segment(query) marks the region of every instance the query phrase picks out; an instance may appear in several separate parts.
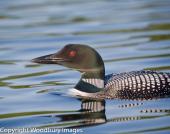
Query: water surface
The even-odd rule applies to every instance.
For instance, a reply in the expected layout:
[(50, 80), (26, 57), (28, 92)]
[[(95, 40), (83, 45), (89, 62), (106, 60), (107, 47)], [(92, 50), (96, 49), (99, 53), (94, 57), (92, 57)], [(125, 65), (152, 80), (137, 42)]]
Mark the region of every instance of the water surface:
[(74, 0), (31, 0), (27, 1), (19, 0), (4, 0), (0, 2), (0, 127), (11, 128), (23, 127), (34, 128), (32, 127), (43, 128), (47, 127), (54, 128), (81, 128), (84, 133), (104, 134), (123, 133), (170, 133), (170, 99), (166, 98), (154, 100), (143, 101), (121, 100), (106, 100), (104, 109), (96, 111), (86, 112), (83, 111), (83, 102), (73, 97), (62, 95), (65, 93), (77, 83), (80, 77), (79, 73), (64, 67), (56, 65), (40, 65), (31, 63), (30, 59), (43, 55), (53, 53), (62, 48), (65, 44), (72, 43), (87, 44), (93, 47), (100, 53), (104, 60), (107, 74), (146, 69), (170, 72), (170, 0), (118, 0), (114, 1), (110, 0), (88, 0), (84, 1)]

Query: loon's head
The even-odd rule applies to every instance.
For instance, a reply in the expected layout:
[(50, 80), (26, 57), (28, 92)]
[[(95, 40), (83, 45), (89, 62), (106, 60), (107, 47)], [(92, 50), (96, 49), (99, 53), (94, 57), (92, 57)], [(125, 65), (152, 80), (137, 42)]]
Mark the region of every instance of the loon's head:
[(33, 59), (33, 62), (45, 64), (57, 64), (62, 65), (69, 68), (75, 69), (81, 72), (82, 74), (82, 78), (89, 79), (89, 78), (104, 79), (105, 72), (104, 65), (103, 61), (101, 57), (96, 50), (95, 50), (91, 47), (86, 45), (74, 44), (69, 44), (56, 53), (48, 55), (47, 55)]

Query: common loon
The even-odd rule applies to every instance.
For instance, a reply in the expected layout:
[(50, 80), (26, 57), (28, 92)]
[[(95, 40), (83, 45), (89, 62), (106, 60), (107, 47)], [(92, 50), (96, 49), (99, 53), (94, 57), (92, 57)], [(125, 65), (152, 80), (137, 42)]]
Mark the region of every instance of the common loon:
[(70, 92), (80, 97), (90, 98), (95, 99), (112, 99), (116, 98), (123, 99), (148, 99), (166, 97), (170, 95), (170, 73), (159, 72), (153, 71), (144, 71), (146, 70), (126, 72), (118, 74), (110, 74), (105, 76), (105, 70), (104, 63), (101, 57), (97, 51), (91, 47), (86, 45), (74, 44), (68, 44), (62, 49), (58, 52), (53, 54), (47, 55), (33, 59), (32, 61), (37, 63), (48, 64), (57, 64), (65, 66), (74, 69), (78, 70), (81, 74), (81, 78), (75, 87)]

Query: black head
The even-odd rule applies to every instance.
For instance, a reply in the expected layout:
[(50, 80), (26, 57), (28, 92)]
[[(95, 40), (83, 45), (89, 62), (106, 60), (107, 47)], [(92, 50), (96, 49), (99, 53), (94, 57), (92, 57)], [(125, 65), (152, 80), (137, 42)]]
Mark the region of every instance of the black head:
[(88, 78), (92, 77), (93, 78), (104, 78), (104, 65), (103, 61), (101, 57), (97, 52), (97, 51), (93, 49), (93, 48), (86, 45), (72, 44), (68, 44), (62, 49), (56, 53), (40, 57), (33, 59), (33, 62), (45, 64), (56, 64), (63, 65), (63, 66), (78, 70), (79, 71), (84, 74), (83, 75), (83, 76)]

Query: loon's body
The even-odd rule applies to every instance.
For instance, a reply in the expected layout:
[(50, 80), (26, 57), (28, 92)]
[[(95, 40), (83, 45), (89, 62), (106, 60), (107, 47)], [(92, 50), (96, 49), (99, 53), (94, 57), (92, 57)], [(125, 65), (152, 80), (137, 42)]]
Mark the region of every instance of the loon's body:
[(128, 99), (147, 99), (164, 97), (170, 95), (170, 74), (166, 73), (150, 71), (146, 71), (142, 70), (143, 71), (134, 71), (126, 73), (121, 73), (116, 75), (112, 75), (108, 80), (106, 80), (105, 90), (106, 88), (106, 94), (110, 95), (111, 99), (113, 97), (117, 98)]
[(32, 60), (37, 63), (56, 64), (62, 65), (64, 66), (75, 69), (81, 72), (82, 76), (80, 80), (77, 84), (74, 89), (71, 90), (71, 93), (80, 97), (84, 97), (94, 99), (106, 99), (104, 98), (112, 99), (116, 98), (125, 99), (149, 99), (156, 98), (165, 97), (170, 95), (170, 73), (159, 72), (153, 71), (144, 71), (146, 70), (139, 71), (135, 71), (117, 74), (110, 74), (105, 76), (105, 70), (103, 61), (100, 55), (92, 48), (88, 46), (84, 45), (70, 44), (65, 46), (62, 50), (57, 53), (40, 57)]

